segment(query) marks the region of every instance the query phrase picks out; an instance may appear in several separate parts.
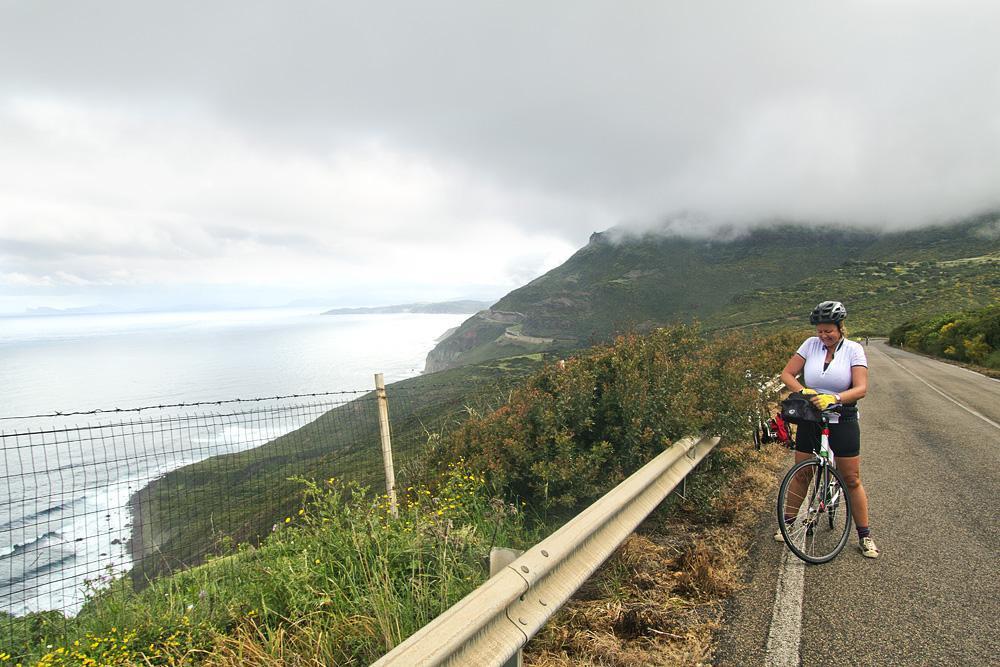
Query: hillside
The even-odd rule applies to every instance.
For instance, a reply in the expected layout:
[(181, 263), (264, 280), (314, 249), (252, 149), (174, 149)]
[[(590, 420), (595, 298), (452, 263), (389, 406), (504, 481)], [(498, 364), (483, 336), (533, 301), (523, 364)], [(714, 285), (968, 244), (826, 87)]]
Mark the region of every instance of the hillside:
[(995, 251), (987, 255), (949, 260), (895, 261), (849, 261), (821, 276), (811, 276), (789, 286), (748, 291), (705, 321), (707, 326), (726, 327), (753, 325), (766, 326), (789, 324), (802, 325), (804, 313), (814, 304), (829, 297), (830, 285), (836, 285), (838, 297), (847, 302), (850, 310), (848, 331), (853, 334), (885, 334), (902, 323), (912, 320), (936, 317), (953, 310), (979, 307), (1000, 301), (1000, 252)]
[(605, 340), (626, 330), (645, 331), (666, 324), (699, 319), (711, 327), (800, 323), (804, 312), (821, 299), (837, 298), (850, 304), (852, 329), (883, 333), (917, 313), (926, 317), (953, 308), (983, 306), (1000, 298), (1000, 213), (992, 213), (950, 224), (894, 233), (843, 229), (833, 230), (784, 225), (758, 228), (735, 238), (697, 239), (658, 234), (620, 237), (613, 233), (595, 233), (587, 244), (562, 265), (509, 294), (467, 320), (428, 354), (426, 372), (523, 353), (574, 349)]

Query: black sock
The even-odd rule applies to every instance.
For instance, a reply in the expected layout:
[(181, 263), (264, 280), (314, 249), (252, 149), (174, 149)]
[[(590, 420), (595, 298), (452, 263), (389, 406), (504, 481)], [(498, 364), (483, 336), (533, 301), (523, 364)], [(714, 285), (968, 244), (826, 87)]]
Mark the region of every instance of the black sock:
[(870, 528), (867, 526), (862, 527), (857, 525), (857, 530), (859, 541), (865, 538), (870, 536)]

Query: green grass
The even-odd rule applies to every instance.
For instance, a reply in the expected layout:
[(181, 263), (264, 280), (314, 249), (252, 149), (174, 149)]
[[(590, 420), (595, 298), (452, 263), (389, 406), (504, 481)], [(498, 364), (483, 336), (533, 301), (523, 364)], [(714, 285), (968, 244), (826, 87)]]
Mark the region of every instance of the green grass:
[(74, 619), (37, 615), (14, 620), (14, 645), (3, 649), (16, 660), (46, 665), (84, 665), (177, 664), (197, 661), (210, 652), (217, 664), (241, 664), (249, 653), (268, 661), (289, 650), (300, 660), (342, 665), (367, 665), (467, 594), (487, 578), (486, 561), (491, 544), (524, 548), (538, 537), (525, 529), (520, 509), (494, 499), (482, 476), (458, 464), (449, 466), (434, 486), (403, 489), (398, 518), (391, 516), (386, 496), (374, 496), (356, 484), (336, 481), (296, 482), (305, 498), (257, 548), (244, 545), (229, 554), (155, 582), (137, 593), (124, 578), (95, 594)]

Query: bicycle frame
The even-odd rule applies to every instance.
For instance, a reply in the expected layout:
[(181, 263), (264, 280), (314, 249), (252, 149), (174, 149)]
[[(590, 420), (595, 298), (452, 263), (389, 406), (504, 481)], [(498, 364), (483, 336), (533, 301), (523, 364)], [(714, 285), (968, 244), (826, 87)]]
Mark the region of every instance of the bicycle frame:
[[(810, 485), (810, 516), (803, 520), (803, 524), (809, 533), (822, 515), (831, 507), (835, 507), (844, 491), (829, 473), (829, 467), (836, 467), (835, 456), (829, 446), (829, 425), (827, 417), (824, 413), (823, 417), (819, 451), (813, 451), (814, 456), (819, 460), (820, 471)], [(812, 502), (819, 494), (819, 503), (816, 510), (812, 509)]]

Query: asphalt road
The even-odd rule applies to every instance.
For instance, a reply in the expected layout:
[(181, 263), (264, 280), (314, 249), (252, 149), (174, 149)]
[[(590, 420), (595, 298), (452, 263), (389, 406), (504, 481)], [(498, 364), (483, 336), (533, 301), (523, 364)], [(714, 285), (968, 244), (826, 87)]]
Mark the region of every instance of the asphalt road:
[[(762, 518), (744, 590), (730, 602), (720, 634), (716, 665), (1000, 665), (1000, 471), (1000, 382), (961, 368), (897, 350), (875, 341), (867, 349), (870, 367), (869, 394), (861, 403), (862, 437), (862, 479), (869, 496), (871, 532), (882, 552), (877, 560), (864, 559), (857, 549), (856, 535), (835, 561), (815, 567), (783, 562), (786, 549), (771, 539), (776, 520), (770, 514)], [(774, 619), (776, 590), (789, 590), (787, 580), (796, 567), (803, 580), (801, 623), (798, 637)], [(769, 634), (782, 635), (795, 652), (782, 663), (773, 650), (783, 637), (771, 637), (769, 656)], [(787, 612), (795, 606), (777, 605)]]

